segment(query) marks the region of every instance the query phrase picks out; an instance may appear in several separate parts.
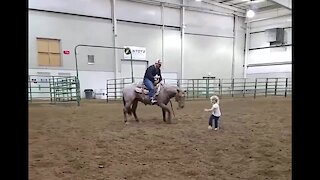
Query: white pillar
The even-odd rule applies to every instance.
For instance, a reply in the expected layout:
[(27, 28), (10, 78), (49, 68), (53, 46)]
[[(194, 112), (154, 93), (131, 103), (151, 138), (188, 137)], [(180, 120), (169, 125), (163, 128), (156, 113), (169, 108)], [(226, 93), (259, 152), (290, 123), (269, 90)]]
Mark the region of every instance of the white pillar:
[(162, 55), (161, 59), (163, 62), (163, 69), (164, 67), (164, 3), (161, 3), (161, 16), (162, 30)]
[[(181, 7), (181, 23), (180, 28), (181, 26), (180, 30), (181, 28), (181, 70), (180, 79), (183, 79), (184, 77), (184, 44), (185, 28), (184, 18), (185, 14), (185, 7)], [(182, 4), (185, 2), (182, 0)]]
[(246, 78), (247, 69), (247, 65), (249, 50), (250, 33), (250, 24), (248, 21), (246, 24), (246, 34), (245, 38), (246, 36), (245, 41), (245, 53), (243, 69), (243, 71), (244, 69), (243, 74), (244, 72), (243, 77)]
[[(117, 47), (117, 24), (115, 5), (115, 0), (111, 0), (112, 8), (112, 15), (113, 31), (113, 46), (116, 47)], [(118, 64), (117, 51), (116, 49), (112, 49), (114, 50), (114, 64), (115, 62), (114, 71), (114, 76), (115, 80), (117, 78), (117, 74), (120, 70), (119, 71)]]
[(235, 65), (235, 53), (236, 37), (236, 32), (235, 28), (236, 24), (236, 17), (234, 14), (233, 21), (233, 47), (232, 62), (232, 66), (231, 75), (231, 79), (235, 78), (234, 77)]

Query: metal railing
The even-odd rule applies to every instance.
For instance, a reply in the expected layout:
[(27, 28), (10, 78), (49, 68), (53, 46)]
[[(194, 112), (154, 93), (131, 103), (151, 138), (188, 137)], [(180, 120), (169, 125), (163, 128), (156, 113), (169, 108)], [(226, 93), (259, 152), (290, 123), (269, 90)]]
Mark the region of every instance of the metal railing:
[(49, 101), (53, 103), (62, 102), (76, 101), (79, 106), (80, 100), (80, 85), (78, 79), (74, 76), (47, 76), (33, 75), (29, 75), (28, 78), (28, 101), (30, 102), (34, 102)]
[[(255, 98), (258, 96), (282, 96), (286, 97), (292, 93), (292, 82), (291, 78), (237, 78), (233, 79), (164, 79), (162, 83), (176, 85), (186, 90), (187, 94), (186, 99), (206, 99), (213, 95), (237, 97), (242, 97), (251, 96)], [(109, 79), (106, 86), (107, 92), (107, 102), (110, 100), (120, 100), (122, 97), (122, 89), (126, 86), (135, 83), (142, 82), (142, 78), (134, 78), (133, 82), (131, 77), (129, 78)]]

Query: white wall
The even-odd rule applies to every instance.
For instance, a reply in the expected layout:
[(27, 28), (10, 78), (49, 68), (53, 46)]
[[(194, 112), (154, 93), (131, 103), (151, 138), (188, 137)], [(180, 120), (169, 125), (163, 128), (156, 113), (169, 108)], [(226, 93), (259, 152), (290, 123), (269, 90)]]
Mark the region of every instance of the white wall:
[(180, 31), (169, 29), (165, 29), (164, 34), (164, 56), (165, 58), (163, 62), (163, 71), (166, 72), (175, 72), (178, 74), (180, 74), (181, 70), (181, 35)]
[[(68, 15), (47, 12), (31, 11), (29, 13), (29, 28), (28, 32), (29, 52), (29, 68), (39, 68), (62, 69), (75, 70), (75, 58), (74, 49), (76, 45), (81, 44), (103, 45), (112, 46), (112, 28), (111, 21), (108, 20)], [(109, 50), (94, 48), (86, 48), (82, 47), (77, 49), (79, 61), (78, 59), (79, 70), (90, 70), (113, 71), (114, 64), (113, 51)], [(62, 67), (39, 67), (37, 57), (37, 44), (36, 37), (59, 39), (61, 44), (61, 52), (65, 50), (70, 51), (70, 54), (66, 55), (62, 53)], [(92, 54), (96, 56), (96, 65), (87, 65), (87, 55)]]
[(233, 36), (233, 17), (217, 15), (207, 13), (203, 13), (191, 11), (186, 11), (185, 20), (186, 29), (185, 32), (188, 33), (204, 34), (209, 35), (230, 36), (228, 37)]
[[(28, 8), (100, 17), (104, 18), (87, 17), (81, 16), (29, 10), (29, 67), (32, 69), (53, 69), (74, 70), (75, 66), (74, 51), (74, 47), (78, 44), (86, 44), (114, 46), (113, 26), (111, 20), (111, 4), (109, 0), (94, 0), (90, 1), (82, 0), (58, 0), (54, 1), (50, 0), (31, 0)], [(153, 63), (156, 58), (161, 58), (162, 54), (164, 55), (164, 64), (162, 68), (162, 73), (171, 73), (180, 77), (181, 70), (181, 52), (180, 9), (164, 7), (164, 20), (165, 26), (163, 42), (162, 41), (161, 16), (161, 7), (128, 1), (120, 0), (116, 2), (117, 33), (116, 40), (116, 46), (120, 47), (127, 46), (147, 47), (147, 58), (149, 65)], [(231, 78), (233, 43), (233, 17), (229, 16), (185, 10), (185, 32), (183, 68), (184, 72), (184, 78), (202, 78), (207, 72), (211, 72), (218, 78)], [(117, 63), (119, 71), (116, 73), (120, 76), (126, 73), (121, 72), (121, 59), (123, 56), (122, 50), (117, 51), (117, 59), (115, 59), (113, 50), (109, 50), (93, 48), (82, 47), (78, 48), (79, 68), (80, 71), (92, 71), (111, 73), (115, 71), (115, 60)], [(52, 38), (61, 39), (61, 45), (63, 50), (70, 50), (70, 55), (63, 55), (63, 67), (40, 67), (37, 65), (36, 42), (36, 37)], [(244, 46), (244, 18), (236, 18), (235, 69), (234, 73), (236, 77), (242, 76), (243, 72)], [(87, 54), (94, 54), (96, 63), (93, 65), (87, 65)], [(214, 9), (230, 13), (231, 11), (217, 7)], [(140, 66), (135, 73), (143, 73)], [(202, 4), (203, 8), (211, 5)], [(213, 68), (209, 67), (208, 64), (213, 64)], [(171, 1), (177, 3), (181, 3), (181, 1)], [(164, 49), (162, 53), (162, 42)], [(186, 4), (195, 4), (189, 2)]]
[[(291, 77), (292, 61), (292, 23), (292, 19), (291, 15), (282, 16), (291, 12), (288, 10), (274, 10), (272, 11), (266, 12), (258, 14), (257, 15), (256, 19), (264, 18), (274, 16), (281, 16), (260, 21), (250, 22), (250, 29), (249, 50), (247, 62), (248, 67), (246, 72), (247, 77)], [(284, 45), (288, 45), (282, 47), (270, 48), (270, 44), (268, 41), (267, 36), (266, 29), (271, 29), (274, 28), (284, 28)], [(266, 66), (254, 66), (254, 65), (264, 64)], [(283, 65), (276, 64), (278, 63), (283, 63)], [(273, 62), (276, 65), (272, 65)], [(255, 49), (260, 48), (262, 49)]]
[(63, 12), (77, 14), (94, 16), (111, 18), (111, 1), (107, 0), (89, 0), (91, 1), (85, 0), (29, 0), (29, 8), (53, 11)]
[[(111, 79), (115, 78), (113, 72), (85, 71), (79, 71), (78, 74), (79, 74), (80, 88), (81, 97), (84, 98), (85, 96), (84, 90), (87, 89), (94, 89), (92, 90), (101, 89), (106, 89), (106, 87), (107, 79)], [(38, 75), (41, 73), (50, 73), (47, 75), (54, 76), (61, 76), (61, 73), (66, 74), (70, 76), (76, 76), (76, 71), (70, 70), (63, 70), (43, 69), (29, 69), (29, 76)], [(38, 96), (42, 96), (47, 94), (38, 94)], [(50, 97), (48, 93), (47, 95)]]
[(233, 42), (232, 38), (227, 38), (215, 37), (203, 36), (185, 35), (185, 59), (184, 66), (185, 78), (201, 78), (209, 73), (217, 78), (230, 78), (231, 76), (232, 64), (232, 60)]

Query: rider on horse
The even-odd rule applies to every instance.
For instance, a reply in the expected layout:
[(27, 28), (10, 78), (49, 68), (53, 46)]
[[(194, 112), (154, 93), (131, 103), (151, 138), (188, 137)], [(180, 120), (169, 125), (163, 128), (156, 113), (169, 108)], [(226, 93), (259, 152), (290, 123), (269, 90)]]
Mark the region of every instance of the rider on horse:
[(157, 59), (155, 63), (156, 64), (154, 64), (150, 66), (146, 69), (143, 82), (144, 84), (147, 88), (149, 92), (148, 93), (149, 98), (151, 102), (151, 104), (155, 104), (157, 101), (154, 96), (155, 92), (154, 91), (154, 87), (159, 83), (162, 81), (161, 71), (160, 68), (162, 63), (160, 59)]

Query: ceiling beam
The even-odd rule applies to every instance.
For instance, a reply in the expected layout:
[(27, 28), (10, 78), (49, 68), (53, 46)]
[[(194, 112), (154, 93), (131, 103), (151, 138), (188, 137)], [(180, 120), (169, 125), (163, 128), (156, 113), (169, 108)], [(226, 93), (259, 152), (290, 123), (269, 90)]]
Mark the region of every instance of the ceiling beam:
[(212, 1), (204, 0), (202, 0), (202, 2), (213, 5), (227, 9), (235, 11), (242, 13), (245, 13), (245, 10), (238, 8), (227, 5), (220, 3)]
[(165, 7), (169, 7), (176, 8), (185, 7), (189, 10), (194, 10), (202, 12), (206, 12), (214, 14), (222, 15), (227, 16), (233, 16), (235, 15), (241, 17), (246, 17), (244, 13), (234, 12), (230, 13), (222, 12), (215, 10), (209, 7), (205, 7), (188, 5), (176, 3), (170, 2), (168, 2), (164, 0), (129, 0), (127, 1), (142, 3), (156, 5), (160, 6), (161, 4), (162, 3), (163, 3)]
[(274, 4), (272, 5), (261, 7), (255, 10), (256, 12), (260, 12), (274, 9), (280, 8), (281, 6), (277, 4)]
[(292, 1), (290, 0), (267, 0), (269, 1), (279, 5), (284, 8), (289, 9), (287, 10), (292, 10)]
[(266, 20), (277, 18), (289, 16), (293, 15), (290, 13), (286, 14), (273, 16), (263, 18), (248, 20), (246, 20), (245, 23), (249, 23), (254, 22)]

